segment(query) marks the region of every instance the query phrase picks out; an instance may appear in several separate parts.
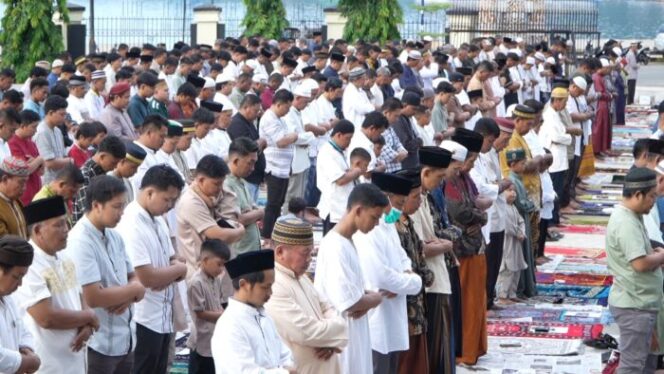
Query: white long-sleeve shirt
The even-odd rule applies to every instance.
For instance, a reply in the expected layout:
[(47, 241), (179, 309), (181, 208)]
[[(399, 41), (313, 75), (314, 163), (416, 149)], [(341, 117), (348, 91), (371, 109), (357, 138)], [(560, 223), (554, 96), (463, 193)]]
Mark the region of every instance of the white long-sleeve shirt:
[(401, 244), (395, 224), (387, 224), (382, 217), (380, 222), (373, 230), (365, 234), (358, 231), (353, 237), (353, 241), (358, 249), (358, 255), (367, 288), (375, 290), (385, 290), (398, 295), (392, 299), (385, 298), (380, 305), (369, 312), (369, 322), (372, 350), (385, 354), (392, 352), (409, 350), (408, 320), (406, 302), (406, 295), (416, 295), (422, 288), (422, 279), (418, 274), (404, 272), (412, 269), (412, 264)]
[(366, 115), (367, 114), (375, 110), (375, 108), (364, 91), (358, 88), (353, 83), (347, 85), (342, 98), (342, 105), (344, 117), (355, 125), (356, 131), (360, 129)]
[(34, 350), (33, 337), (25, 327), (14, 301), (11, 295), (0, 298), (0, 372), (5, 373), (15, 373), (19, 369), (22, 359), (18, 349), (25, 346)]
[(636, 57), (636, 53), (634, 52), (630, 49), (628, 53), (627, 53), (625, 57), (627, 62), (626, 68), (628, 75), (628, 79), (633, 80), (634, 80), (638, 79), (639, 65)]
[(285, 367), (294, 366), (291, 352), (278, 335), (274, 322), (262, 309), (257, 309), (249, 305), (230, 298), (228, 305), (221, 317), (217, 321), (211, 341), (211, 349), (215, 364), (216, 372), (220, 374), (289, 374)]
[(539, 131), (538, 136), (542, 145), (550, 151), (553, 157), (553, 163), (549, 169), (550, 173), (558, 172), (567, 170), (569, 167), (567, 155), (567, 147), (572, 146), (572, 136), (566, 132), (566, 128), (562, 120), (560, 113), (556, 111), (548, 104), (543, 113), (543, 123)]

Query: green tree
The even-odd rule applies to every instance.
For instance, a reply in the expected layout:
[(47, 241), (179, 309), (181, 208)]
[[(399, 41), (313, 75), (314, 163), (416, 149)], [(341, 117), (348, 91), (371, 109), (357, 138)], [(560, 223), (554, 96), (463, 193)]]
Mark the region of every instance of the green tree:
[(0, 35), (0, 44), (2, 48), (2, 66), (14, 68), (17, 75), (17, 81), (22, 81), (27, 78), (30, 70), (38, 60), (51, 60), (64, 49), (63, 44), (61, 28), (52, 22), (53, 15), (57, 10), (60, 14), (63, 21), (68, 22), (67, 0), (2, 0), (6, 7), (2, 22), (3, 31)]
[(398, 29), (398, 25), (403, 22), (403, 11), (398, 0), (339, 0), (338, 9), (347, 20), (344, 30), (344, 39), (351, 41), (361, 39), (369, 41), (376, 41), (383, 42), (398, 39), (400, 39), (400, 34)]
[(289, 26), (286, 16), (286, 12), (281, 0), (243, 0), (246, 8), (246, 13), (241, 25), (245, 27), (244, 35), (250, 36), (259, 35), (269, 38), (276, 39), (281, 37), (283, 30)]

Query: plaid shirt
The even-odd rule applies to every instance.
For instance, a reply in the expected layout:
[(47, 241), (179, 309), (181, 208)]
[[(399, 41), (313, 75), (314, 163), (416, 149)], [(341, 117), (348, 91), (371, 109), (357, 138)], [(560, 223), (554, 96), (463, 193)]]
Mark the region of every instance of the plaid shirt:
[(401, 170), (402, 168), (401, 162), (395, 160), (399, 152), (406, 151), (396, 134), (390, 126), (386, 131), (384, 131), (382, 135), (385, 140), (385, 144), (378, 159), (383, 161), (386, 166), (386, 172), (391, 173)]
[(77, 194), (74, 201), (73, 214), (73, 219), (74, 223), (76, 222), (84, 215), (87, 190), (87, 186), (88, 186), (92, 178), (100, 175), (104, 175), (105, 171), (93, 160), (95, 159), (89, 158), (85, 163), (81, 169), (84, 179), (84, 183)]

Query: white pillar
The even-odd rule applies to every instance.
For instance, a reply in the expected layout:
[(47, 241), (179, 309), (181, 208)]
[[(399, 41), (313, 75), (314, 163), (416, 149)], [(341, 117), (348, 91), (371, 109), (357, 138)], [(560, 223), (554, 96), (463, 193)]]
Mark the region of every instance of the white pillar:
[(65, 23), (61, 17), (61, 15), (59, 11), (54, 12), (52, 20), (56, 26), (60, 26), (63, 40), (64, 50), (68, 50), (68, 30), (67, 26), (70, 24), (78, 25), (82, 24), (85, 7), (74, 3), (67, 3), (67, 7), (69, 16), (69, 23)]
[(214, 45), (215, 41), (222, 35), (218, 35), (219, 25), (221, 25), (221, 15), (222, 11), (221, 7), (211, 4), (197, 6), (193, 10), (193, 22), (195, 26), (195, 40), (196, 44), (205, 44)]
[(347, 22), (346, 17), (342, 16), (340, 11), (335, 8), (325, 8), (324, 11), (325, 24), (327, 25), (327, 39), (343, 39), (344, 28)]

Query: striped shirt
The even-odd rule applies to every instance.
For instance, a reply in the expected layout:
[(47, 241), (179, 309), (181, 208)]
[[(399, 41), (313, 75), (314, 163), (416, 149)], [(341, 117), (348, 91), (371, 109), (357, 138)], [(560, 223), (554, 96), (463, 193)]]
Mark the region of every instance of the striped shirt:
[(277, 146), (277, 142), (288, 135), (288, 126), (271, 110), (267, 110), (260, 121), (259, 131), (260, 137), (266, 139), (268, 145), (264, 151), (266, 159), (266, 174), (271, 174), (276, 177), (283, 178), (289, 178), (290, 174), (292, 161), (294, 156), (294, 143), (281, 148)]

